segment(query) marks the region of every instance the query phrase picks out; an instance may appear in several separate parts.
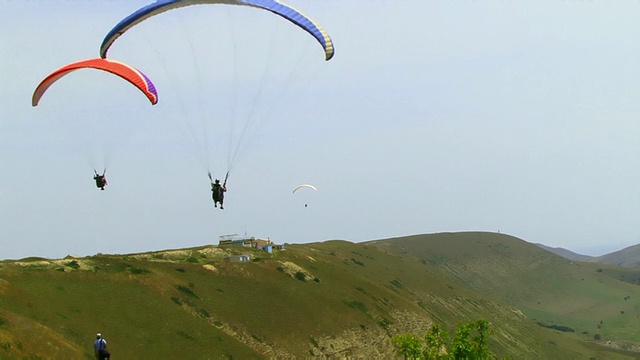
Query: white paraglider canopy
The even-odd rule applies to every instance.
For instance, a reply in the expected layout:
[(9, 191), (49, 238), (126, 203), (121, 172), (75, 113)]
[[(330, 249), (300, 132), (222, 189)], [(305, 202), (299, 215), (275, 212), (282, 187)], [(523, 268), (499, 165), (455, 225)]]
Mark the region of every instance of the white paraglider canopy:
[(294, 188), (293, 193), (297, 193), (295, 192), (302, 188), (310, 188), (316, 191), (317, 191), (317, 189), (314, 185), (308, 184), (301, 184)]

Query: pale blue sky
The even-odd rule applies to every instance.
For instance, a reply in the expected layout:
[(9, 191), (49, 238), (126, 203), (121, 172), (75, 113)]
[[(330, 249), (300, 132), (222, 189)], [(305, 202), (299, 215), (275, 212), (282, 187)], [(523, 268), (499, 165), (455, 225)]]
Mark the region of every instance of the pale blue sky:
[[(640, 1), (382, 1), (292, 0), (287, 2), (322, 24), (336, 45), (335, 59), (324, 63), (322, 51), (312, 38), (277, 16), (251, 9), (201, 5), (159, 15), (122, 36), (113, 46), (109, 56), (145, 71), (159, 89), (159, 104), (153, 107), (133, 87), (105, 73), (89, 70), (77, 71), (52, 86), (35, 109), (29, 104), (34, 87), (49, 73), (65, 64), (97, 56), (102, 37), (119, 21), (149, 0), (2, 1), (0, 20), (0, 259), (34, 256), (62, 257), (68, 254), (125, 253), (216, 244), (220, 235), (238, 233), (292, 243), (343, 239), (357, 242), (405, 235), (449, 231), (502, 231), (530, 242), (562, 247), (588, 255), (598, 255), (640, 243), (640, 104)], [(218, 178), (224, 176), (228, 147), (240, 138), (227, 132), (227, 123), (241, 128), (251, 108), (259, 120), (250, 124), (233, 167), (224, 211), (212, 208), (206, 162)], [(110, 184), (105, 192), (95, 189), (92, 179), (93, 168), (107, 165)], [(290, 193), (300, 183), (314, 183), (319, 191)]]

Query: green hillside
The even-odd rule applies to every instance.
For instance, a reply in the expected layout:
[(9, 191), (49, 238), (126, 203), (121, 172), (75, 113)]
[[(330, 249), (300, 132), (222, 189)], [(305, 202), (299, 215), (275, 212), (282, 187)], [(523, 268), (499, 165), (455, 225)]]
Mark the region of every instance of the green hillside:
[(611, 264), (619, 266), (630, 267), (640, 267), (640, 244), (636, 245), (630, 246), (621, 250), (600, 256), (589, 260), (593, 262)]
[(578, 254), (566, 249), (559, 247), (551, 247), (541, 244), (537, 243), (535, 245), (540, 247), (555, 254), (574, 261), (590, 261), (593, 257), (585, 255)]
[[(393, 357), (394, 350), (389, 338), (404, 333), (424, 334), (435, 321), (451, 331), (455, 323), (483, 319), (490, 320), (493, 333), (489, 348), (499, 357), (525, 359), (558, 358), (634, 359), (640, 354), (632, 351), (640, 341), (638, 288), (630, 272), (611, 265), (572, 262), (519, 239), (505, 235), (489, 233), (456, 233), (424, 235), (359, 243), (340, 241), (292, 245), (271, 254), (252, 249), (213, 246), (126, 255), (104, 255), (64, 260), (30, 259), (0, 262), (0, 359), (27, 358), (93, 358), (91, 346), (96, 331), (104, 334), (114, 357), (132, 359), (157, 358), (205, 358), (344, 357)], [(253, 260), (242, 263), (225, 261), (231, 254), (250, 254)]]

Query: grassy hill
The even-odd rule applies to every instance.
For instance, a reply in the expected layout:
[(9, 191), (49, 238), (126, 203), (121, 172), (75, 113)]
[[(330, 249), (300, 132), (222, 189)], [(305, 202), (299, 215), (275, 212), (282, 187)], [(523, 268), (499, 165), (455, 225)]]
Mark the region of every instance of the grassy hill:
[(640, 267), (640, 244), (630, 246), (620, 250), (600, 256), (593, 257), (579, 254), (570, 251), (563, 248), (551, 247), (541, 244), (534, 244), (548, 251), (573, 261), (587, 261), (596, 263), (617, 265), (623, 267)]
[(590, 261), (593, 257), (585, 255), (578, 254), (566, 249), (558, 247), (550, 247), (543, 244), (536, 243), (536, 245), (544, 249), (553, 253), (561, 256), (570, 260), (577, 261)]
[(640, 244), (636, 245), (630, 246), (621, 250), (600, 256), (589, 260), (594, 262), (610, 264), (627, 267), (640, 267)]
[[(85, 258), (54, 260), (34, 258), (0, 262), (0, 359), (27, 358), (93, 358), (91, 346), (95, 332), (103, 332), (114, 356), (127, 359), (164, 358), (392, 357), (394, 351), (389, 338), (404, 333), (424, 334), (435, 321), (451, 331), (455, 323), (483, 319), (491, 321), (490, 349), (498, 356), (525, 359), (556, 358), (637, 359), (634, 344), (640, 344), (639, 307), (635, 271), (610, 265), (570, 261), (519, 239), (502, 234), (484, 233), (454, 233), (423, 235), (358, 243), (335, 241), (287, 246), (286, 250), (270, 254), (250, 249), (212, 246), (128, 255), (99, 255)], [(250, 253), (253, 261), (242, 263), (224, 261), (229, 255)]]

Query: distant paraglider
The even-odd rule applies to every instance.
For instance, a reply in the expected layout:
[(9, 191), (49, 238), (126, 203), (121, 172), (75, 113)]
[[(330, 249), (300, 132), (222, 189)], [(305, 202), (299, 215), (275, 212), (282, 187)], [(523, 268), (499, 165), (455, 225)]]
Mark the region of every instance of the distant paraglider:
[(94, 179), (96, 183), (96, 187), (97, 187), (101, 190), (105, 190), (105, 185), (106, 187), (108, 183), (106, 177), (106, 169), (104, 169), (102, 174), (99, 174), (94, 168), (94, 174), (95, 174), (93, 178)]
[[(317, 189), (314, 185), (308, 184), (301, 184), (294, 188), (293, 192), (294, 194), (299, 190), (303, 188), (309, 188), (315, 191), (317, 191)], [(308, 204), (305, 204), (305, 207), (308, 207)]]
[(69, 64), (55, 71), (49, 75), (38, 85), (33, 94), (32, 99), (32, 106), (37, 106), (40, 100), (49, 87), (54, 84), (57, 80), (74, 71), (81, 69), (90, 68), (102, 70), (118, 76), (136, 86), (148, 98), (152, 105), (156, 104), (158, 100), (158, 95), (155, 86), (148, 77), (138, 70), (126, 64), (116, 61), (98, 58), (81, 61)]
[(317, 191), (317, 189), (314, 185), (308, 184), (301, 184), (294, 188), (293, 193), (296, 193), (299, 189), (304, 188), (310, 188), (316, 191)]
[(220, 204), (220, 209), (223, 210), (224, 194), (227, 190), (226, 186), (229, 174), (227, 171), (224, 182), (221, 186), (219, 178), (214, 180), (213, 179), (210, 172), (208, 174), (211, 184), (212, 198), (214, 202), (214, 207), (218, 208), (217, 207), (218, 203)]

